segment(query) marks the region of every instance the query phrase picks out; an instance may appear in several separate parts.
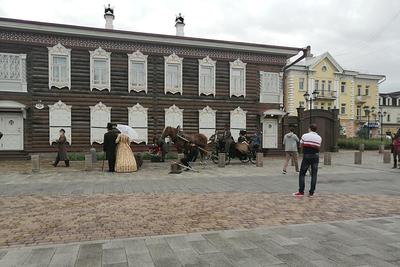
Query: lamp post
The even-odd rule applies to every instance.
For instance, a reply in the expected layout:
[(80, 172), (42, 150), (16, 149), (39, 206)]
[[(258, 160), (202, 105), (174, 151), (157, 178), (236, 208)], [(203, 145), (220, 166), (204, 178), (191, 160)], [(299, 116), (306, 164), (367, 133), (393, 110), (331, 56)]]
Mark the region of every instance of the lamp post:
[(312, 107), (314, 100), (315, 102), (319, 93), (317, 90), (314, 90), (311, 95), (307, 92), (303, 95), (305, 99), (306, 103), (311, 103), (309, 104), (310, 116), (310, 127), (312, 123)]
[(367, 126), (368, 138), (366, 139), (370, 139), (370, 114), (375, 112), (375, 107), (368, 108), (370, 107), (368, 106), (364, 106), (364, 111), (367, 117)]
[(381, 132), (380, 134), (381, 138), (380, 138), (381, 140), (381, 144), (383, 141), (383, 119), (387, 114), (387, 112), (382, 110), (381, 107), (378, 112), (379, 119), (380, 123)]

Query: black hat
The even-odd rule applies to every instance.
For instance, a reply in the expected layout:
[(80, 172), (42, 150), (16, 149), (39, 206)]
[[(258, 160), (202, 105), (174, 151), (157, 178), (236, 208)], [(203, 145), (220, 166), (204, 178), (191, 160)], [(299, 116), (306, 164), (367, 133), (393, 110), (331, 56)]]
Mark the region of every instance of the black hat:
[(113, 125), (110, 121), (108, 124), (107, 122), (107, 128), (108, 130), (112, 130), (113, 129)]

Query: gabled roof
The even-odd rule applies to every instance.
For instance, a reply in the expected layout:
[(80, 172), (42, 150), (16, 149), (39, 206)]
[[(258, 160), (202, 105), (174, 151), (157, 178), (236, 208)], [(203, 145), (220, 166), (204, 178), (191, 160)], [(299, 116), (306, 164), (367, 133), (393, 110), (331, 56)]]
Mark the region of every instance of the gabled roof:
[(332, 56), (329, 52), (326, 52), (318, 56), (305, 58), (306, 59), (302, 60), (293, 66), (298, 66), (303, 68), (307, 68), (311, 70), (313, 70), (315, 67), (317, 65), (322, 61), (326, 59), (328, 59), (336, 69), (337, 71), (342, 73), (344, 70)]

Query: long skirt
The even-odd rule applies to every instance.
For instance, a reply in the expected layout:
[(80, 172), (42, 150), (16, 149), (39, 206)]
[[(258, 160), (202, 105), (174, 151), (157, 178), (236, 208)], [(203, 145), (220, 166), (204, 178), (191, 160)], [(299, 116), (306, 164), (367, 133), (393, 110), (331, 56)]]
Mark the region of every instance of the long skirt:
[(119, 143), (117, 147), (116, 159), (115, 168), (115, 172), (122, 173), (126, 173), (133, 172), (137, 171), (137, 166), (136, 161), (134, 157), (134, 155), (129, 145), (125, 143)]

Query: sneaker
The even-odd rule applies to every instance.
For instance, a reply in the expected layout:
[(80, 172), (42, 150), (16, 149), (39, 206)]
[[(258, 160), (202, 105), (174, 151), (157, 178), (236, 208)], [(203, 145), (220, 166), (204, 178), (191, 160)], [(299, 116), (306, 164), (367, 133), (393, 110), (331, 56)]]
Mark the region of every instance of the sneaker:
[(287, 172), (288, 171), (284, 170), (283, 169), (282, 174), (287, 174)]
[(314, 196), (314, 193), (309, 192), (309, 195), (307, 196), (312, 197)]
[(304, 193), (300, 192), (296, 192), (296, 193), (291, 194), (294, 196), (304, 196)]

